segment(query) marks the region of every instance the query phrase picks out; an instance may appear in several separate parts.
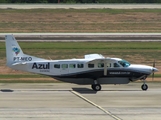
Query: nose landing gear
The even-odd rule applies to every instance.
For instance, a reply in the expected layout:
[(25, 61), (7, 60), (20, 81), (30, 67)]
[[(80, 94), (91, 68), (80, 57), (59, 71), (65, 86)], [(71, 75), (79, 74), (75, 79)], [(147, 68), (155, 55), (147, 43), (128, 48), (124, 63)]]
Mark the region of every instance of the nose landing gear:
[(146, 78), (148, 77), (145, 77), (140, 80), (143, 80), (143, 85), (141, 87), (142, 90), (145, 91), (148, 89), (148, 85), (146, 83)]

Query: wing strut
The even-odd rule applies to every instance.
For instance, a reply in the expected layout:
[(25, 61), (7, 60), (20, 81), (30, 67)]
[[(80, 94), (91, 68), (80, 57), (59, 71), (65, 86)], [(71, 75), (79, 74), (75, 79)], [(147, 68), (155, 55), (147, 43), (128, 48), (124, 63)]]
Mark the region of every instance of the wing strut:
[(104, 62), (104, 76), (107, 76), (107, 61), (105, 57)]

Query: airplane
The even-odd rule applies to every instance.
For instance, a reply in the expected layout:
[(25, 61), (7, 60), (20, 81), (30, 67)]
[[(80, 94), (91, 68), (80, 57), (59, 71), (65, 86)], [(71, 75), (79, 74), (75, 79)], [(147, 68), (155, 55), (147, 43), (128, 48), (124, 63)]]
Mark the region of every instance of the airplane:
[(143, 82), (141, 88), (144, 92), (148, 89), (148, 85), (146, 83), (146, 78), (151, 74), (155, 74), (153, 73), (159, 71), (157, 70), (159, 69), (155, 68), (155, 65), (151, 66), (134, 64), (131, 64), (127, 61), (123, 59), (118, 58), (104, 57), (103, 55), (99, 54), (88, 54), (83, 57), (85, 58), (79, 59), (75, 59), (53, 60), (49, 60), (28, 55), (23, 53), (22, 49), (21, 48), (13, 35), (5, 35), (6, 49), (6, 55), (7, 61), (6, 65), (11, 68), (17, 70), (25, 71), (33, 73), (41, 74), (46, 75), (61, 81), (83, 85), (91, 85), (91, 88), (95, 91), (100, 91), (102, 87), (101, 88), (101, 84), (128, 84), (129, 82), (133, 82), (138, 80), (142, 80)]

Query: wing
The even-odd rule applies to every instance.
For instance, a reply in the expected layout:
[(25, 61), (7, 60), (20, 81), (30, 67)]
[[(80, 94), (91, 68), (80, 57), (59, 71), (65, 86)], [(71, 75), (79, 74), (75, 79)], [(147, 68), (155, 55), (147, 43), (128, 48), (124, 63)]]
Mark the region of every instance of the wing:
[(94, 58), (96, 59), (92, 59), (87, 62), (88, 63), (92, 63), (90, 64), (94, 63), (92, 64), (99, 63), (110, 63), (111, 62), (111, 58)]
[(88, 54), (83, 57), (86, 59), (92, 59), (101, 58), (105, 58), (103, 55), (99, 54)]
[(88, 63), (97, 63), (95, 62), (99, 63), (97, 62), (103, 62), (103, 64), (106, 60), (106, 62), (110, 62), (111, 58), (110, 60), (110, 57), (107, 57), (107, 58), (100, 54), (88, 54), (83, 57), (88, 60), (89, 60)]

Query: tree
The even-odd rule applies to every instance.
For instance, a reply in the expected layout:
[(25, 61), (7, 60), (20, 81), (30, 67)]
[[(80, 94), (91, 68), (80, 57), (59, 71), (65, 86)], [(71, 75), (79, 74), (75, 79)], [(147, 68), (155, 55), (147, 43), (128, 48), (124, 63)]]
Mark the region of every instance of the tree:
[(58, 0), (48, 0), (48, 3), (58, 3)]
[(7, 0), (0, 0), (0, 3), (7, 3)]

